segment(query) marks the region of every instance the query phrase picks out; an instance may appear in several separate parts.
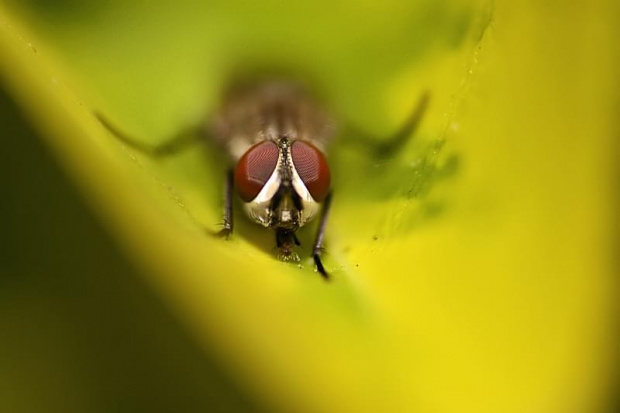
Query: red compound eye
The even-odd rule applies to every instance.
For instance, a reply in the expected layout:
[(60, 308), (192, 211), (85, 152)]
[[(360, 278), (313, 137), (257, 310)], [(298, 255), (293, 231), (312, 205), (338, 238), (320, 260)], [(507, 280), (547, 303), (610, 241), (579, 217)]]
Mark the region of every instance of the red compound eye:
[(330, 185), (330, 170), (324, 155), (321, 151), (309, 143), (301, 141), (295, 141), (291, 148), (292, 159), (296, 170), (304, 184), (314, 199), (318, 202), (323, 201), (329, 193)]
[(277, 165), (279, 154), (279, 150), (276, 144), (271, 141), (266, 141), (257, 144), (248, 149), (236, 165), (234, 176), (234, 181), (236, 189), (239, 195), (244, 202), (249, 202), (257, 196), (271, 176)]

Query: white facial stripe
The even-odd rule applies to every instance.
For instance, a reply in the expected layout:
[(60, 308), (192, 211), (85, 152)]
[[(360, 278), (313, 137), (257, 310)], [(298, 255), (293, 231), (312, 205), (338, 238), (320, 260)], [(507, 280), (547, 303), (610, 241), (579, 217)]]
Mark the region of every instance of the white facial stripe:
[(272, 174), (259, 193), (250, 203), (262, 203), (271, 200), (277, 191), (280, 185), (281, 181), (280, 176), (278, 172), (282, 162), (281, 158), (283, 157), (279, 153), (278, 161), (274, 170)]
[(299, 225), (302, 226), (306, 223), (314, 218), (320, 208), (319, 203), (316, 202), (309, 192), (295, 168), (290, 151), (289, 152), (289, 163), (292, 167), (292, 183), (296, 192), (300, 197), (302, 202), (303, 208), (301, 212), (300, 222)]
[[(244, 205), (246, 212), (253, 220), (266, 227), (270, 225), (270, 205), (272, 199), (280, 187), (281, 179), (279, 172), (283, 162), (281, 151), (280, 153), (277, 164), (272, 174), (257, 196), (251, 201)], [(300, 215), (299, 226), (302, 226), (315, 217), (320, 209), (320, 204), (316, 202), (309, 192), (296, 170), (289, 150), (287, 159), (292, 171), (292, 184), (295, 191), (299, 196), (301, 200), (303, 208)], [(284, 211), (280, 220), (285, 221), (291, 218), (290, 211)]]
[(300, 177), (295, 168), (291, 157), (290, 162), (292, 166), (293, 175), (292, 178), (292, 183), (295, 190), (300, 197), (301, 197), (302, 201), (312, 202), (316, 202), (312, 197), (307, 188)]
[(278, 161), (272, 174), (259, 193), (254, 199), (249, 202), (244, 204), (244, 208), (249, 217), (258, 223), (266, 227), (268, 227), (270, 223), (270, 205), (273, 197), (279, 188), (281, 181), (278, 171), (282, 163), (282, 157), (279, 153)]

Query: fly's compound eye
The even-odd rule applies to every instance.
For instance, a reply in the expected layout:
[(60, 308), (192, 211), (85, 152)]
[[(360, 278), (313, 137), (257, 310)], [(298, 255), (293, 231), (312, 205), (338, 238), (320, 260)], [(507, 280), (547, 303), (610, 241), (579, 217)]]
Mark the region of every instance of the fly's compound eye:
[(235, 169), (234, 178), (235, 187), (239, 195), (244, 202), (250, 202), (258, 195), (273, 173), (277, 165), (279, 154), (279, 150), (276, 144), (271, 141), (266, 141), (257, 144), (248, 149), (238, 162)]
[(304, 184), (315, 201), (320, 202), (324, 200), (329, 193), (330, 185), (330, 171), (325, 157), (322, 152), (311, 144), (301, 141), (296, 141), (292, 144), (291, 153), (293, 163), (298, 174)]

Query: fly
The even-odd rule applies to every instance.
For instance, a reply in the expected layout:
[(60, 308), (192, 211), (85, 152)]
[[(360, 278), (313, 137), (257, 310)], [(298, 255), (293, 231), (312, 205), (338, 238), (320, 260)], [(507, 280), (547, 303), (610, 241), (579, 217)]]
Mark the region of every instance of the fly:
[[(294, 247), (300, 245), (295, 231), (318, 218), (319, 224), (312, 250), (312, 256), (317, 270), (325, 279), (329, 278), (321, 259), (325, 231), (332, 200), (331, 174), (325, 151), (335, 132), (334, 122), (326, 111), (322, 110), (298, 85), (276, 82), (267, 82), (232, 91), (227, 97), (219, 110), (202, 131), (227, 154), (232, 166), (227, 173), (223, 227), (219, 234), (227, 238), (233, 232), (233, 192), (237, 194), (248, 217), (258, 224), (274, 230), (276, 245), (280, 252), (278, 258), (284, 261), (300, 261)], [(403, 146), (419, 122), (427, 103), (428, 95), (424, 94), (411, 118), (392, 138), (382, 143), (358, 133), (357, 143), (372, 146), (377, 156), (389, 156)], [(95, 115), (119, 140), (138, 150), (156, 156), (175, 153), (199, 136), (194, 133), (182, 133), (160, 146), (151, 147), (124, 135), (101, 115)]]

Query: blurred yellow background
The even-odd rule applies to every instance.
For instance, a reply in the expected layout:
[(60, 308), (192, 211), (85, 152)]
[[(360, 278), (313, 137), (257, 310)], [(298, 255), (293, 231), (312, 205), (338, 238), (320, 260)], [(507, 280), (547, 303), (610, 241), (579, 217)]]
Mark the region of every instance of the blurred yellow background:
[[(0, 2), (0, 63), (3, 178), (0, 307), (0, 412), (84, 411), (489, 412), (612, 412), (617, 381), (618, 209), (618, 6), (612, 1), (561, 3), (490, 1), (285, 2), (91, 1)], [(326, 264), (335, 279), (327, 285), (313, 271), (310, 259), (299, 267), (274, 260), (272, 234), (237, 217), (238, 229), (229, 243), (203, 235), (219, 222), (224, 162), (211, 149), (195, 148), (171, 159), (155, 160), (123, 147), (91, 115), (100, 110), (137, 138), (154, 143), (209, 116), (229, 79), (258, 72), (277, 73), (309, 84), (339, 119), (380, 138), (399, 127), (424, 89), (431, 91), (431, 105), (418, 134), (399, 156), (381, 163), (337, 141), (329, 153), (334, 172), (335, 204), (329, 225)], [(300, 236), (307, 245), (313, 234), (311, 227)]]

